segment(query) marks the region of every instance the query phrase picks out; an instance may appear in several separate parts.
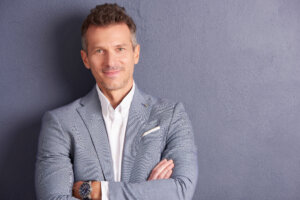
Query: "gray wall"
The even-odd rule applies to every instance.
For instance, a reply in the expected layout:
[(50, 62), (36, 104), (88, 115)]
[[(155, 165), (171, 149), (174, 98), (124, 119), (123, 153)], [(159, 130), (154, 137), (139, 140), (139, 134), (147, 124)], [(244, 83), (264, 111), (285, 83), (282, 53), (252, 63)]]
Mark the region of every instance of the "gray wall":
[[(199, 179), (194, 199), (217, 200), (265, 200), (300, 199), (300, 52), (300, 2), (296, 0), (253, 0), (249, 1), (225, 0), (152, 1), (140, 0), (122, 1), (116, 1), (126, 7), (137, 23), (138, 29), (138, 38), (141, 45), (141, 62), (136, 66), (135, 79), (139, 87), (151, 94), (183, 102), (193, 123), (199, 154)], [(45, 111), (65, 104), (87, 93), (94, 84), (92, 77), (84, 68), (80, 58), (80, 28), (82, 20), (91, 8), (104, 1), (80, 0), (53, 0), (49, 1), (31, 0), (2, 0), (0, 4), (0, 92), (1, 96), (0, 115), (0, 199), (34, 199), (34, 164), (41, 117)]]

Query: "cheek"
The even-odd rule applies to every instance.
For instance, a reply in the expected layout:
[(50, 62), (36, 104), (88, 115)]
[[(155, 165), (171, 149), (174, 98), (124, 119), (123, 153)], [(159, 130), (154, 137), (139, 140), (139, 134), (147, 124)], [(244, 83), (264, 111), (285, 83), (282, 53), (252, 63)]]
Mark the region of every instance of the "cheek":
[(99, 73), (98, 73), (97, 69), (93, 68), (91, 68), (91, 72), (94, 77), (94, 78), (98, 79), (95, 77), (99, 77)]
[(133, 59), (132, 55), (127, 55), (129, 56), (124, 57), (120, 60), (122, 64), (123, 64), (128, 68), (132, 68), (135, 63), (134, 58)]
[(101, 68), (102, 64), (102, 63), (101, 59), (97, 59), (93, 58), (89, 60), (89, 61), (91, 68), (93, 68), (97, 69)]
[(91, 62), (90, 63), (90, 67), (91, 73), (92, 73), (94, 77), (101, 77), (102, 75), (102, 69), (101, 65), (102, 66), (100, 62), (98, 60), (97, 62), (93, 61)]

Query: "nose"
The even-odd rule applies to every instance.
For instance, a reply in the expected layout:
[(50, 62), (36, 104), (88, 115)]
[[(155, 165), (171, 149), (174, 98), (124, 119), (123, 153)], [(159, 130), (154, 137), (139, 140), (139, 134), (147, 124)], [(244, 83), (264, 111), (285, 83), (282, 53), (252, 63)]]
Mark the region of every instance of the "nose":
[(106, 54), (105, 58), (106, 64), (109, 68), (110, 67), (116, 66), (117, 62), (116, 56), (115, 56), (113, 52), (108, 51)]

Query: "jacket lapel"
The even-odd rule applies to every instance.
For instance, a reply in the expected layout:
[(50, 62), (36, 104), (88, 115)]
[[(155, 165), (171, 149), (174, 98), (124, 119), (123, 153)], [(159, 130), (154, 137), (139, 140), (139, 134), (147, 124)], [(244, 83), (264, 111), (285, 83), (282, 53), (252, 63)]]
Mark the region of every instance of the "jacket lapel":
[(136, 138), (136, 137), (141, 131), (145, 125), (148, 120), (150, 112), (150, 98), (149, 98), (145, 95), (136, 87), (130, 108), (128, 118), (126, 129), (125, 138), (123, 148), (122, 162), (121, 173), (121, 181), (128, 182), (130, 181), (130, 176), (133, 166), (135, 160), (135, 156), (136, 152), (134, 142)]
[(95, 149), (99, 160), (100, 165), (102, 169), (104, 177), (106, 181), (114, 181), (114, 177), (112, 159), (106, 128), (104, 120), (102, 114), (101, 106), (95, 86), (92, 91), (84, 97), (82, 98), (81, 103), (82, 106), (77, 109), (89, 132)]

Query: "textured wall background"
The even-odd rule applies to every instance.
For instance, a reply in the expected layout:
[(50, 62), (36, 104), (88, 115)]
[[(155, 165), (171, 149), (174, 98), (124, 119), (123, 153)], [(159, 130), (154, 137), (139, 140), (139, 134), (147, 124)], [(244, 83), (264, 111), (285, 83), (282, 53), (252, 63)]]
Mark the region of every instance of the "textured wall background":
[[(233, 200), (237, 199), (250, 200), (300, 200), (300, 79), (300, 4), (299, 0), (254, 0), (250, 1), (226, 0), (195, 0), (183, 1), (175, 0), (153, 1), (139, 0), (124, 1), (118, 0), (119, 4), (124, 6), (136, 21), (138, 28), (138, 38), (141, 45), (141, 61), (136, 67), (135, 78), (139, 87), (151, 94), (183, 102), (193, 123), (199, 152), (200, 175), (194, 199), (217, 200)], [(87, 93), (94, 84), (92, 77), (84, 68), (80, 58), (80, 28), (82, 21), (92, 7), (103, 2), (88, 0), (16, 1), (2, 0), (0, 4), (0, 92), (1, 96), (0, 115), (0, 199), (35, 199), (34, 190), (34, 164), (41, 116), (45, 111), (65, 104)]]

